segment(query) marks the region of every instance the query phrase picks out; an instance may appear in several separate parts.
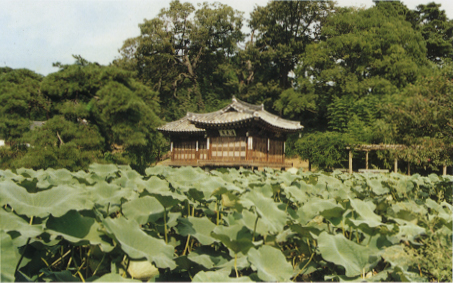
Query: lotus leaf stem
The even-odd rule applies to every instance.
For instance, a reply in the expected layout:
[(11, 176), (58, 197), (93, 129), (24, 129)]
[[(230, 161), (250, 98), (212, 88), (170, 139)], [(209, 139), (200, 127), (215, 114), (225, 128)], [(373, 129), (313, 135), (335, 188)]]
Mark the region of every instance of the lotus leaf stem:
[(187, 237), (187, 241), (185, 247), (185, 248), (182, 255), (184, 256), (186, 253), (189, 247), (190, 235), (190, 233)]
[(216, 226), (220, 225), (219, 224), (219, 217), (218, 204), (218, 200), (216, 200), (215, 204), (216, 220)]
[(67, 256), (70, 252), (70, 250), (67, 251), (67, 252), (51, 264), (51, 266), (55, 266), (58, 262), (62, 261), (63, 258)]
[(235, 273), (236, 273), (236, 277), (239, 278), (239, 276), (237, 268), (237, 253), (235, 253), (234, 265)]
[(255, 237), (257, 224), (258, 222), (259, 216), (258, 213), (254, 224), (254, 229), (253, 234), (252, 241), (255, 241)]
[(168, 244), (167, 232), (166, 219), (166, 207), (164, 207), (164, 229), (165, 239), (165, 243)]
[(104, 253), (102, 258), (100, 262), (96, 268), (93, 273), (93, 276), (96, 274), (99, 268), (103, 262), (106, 255), (106, 253)]
[(41, 259), (49, 269), (50, 270), (52, 270), (51, 267), (45, 259), (41, 257)]
[(28, 238), (24, 249), (21, 255), (21, 259), (20, 257), (19, 261), (16, 266), (15, 273), (17, 272), (22, 261), (25, 254), (25, 252), (27, 248), (29, 245), (31, 238)]
[(127, 274), (127, 271), (129, 267), (131, 259), (130, 261), (130, 258), (126, 255), (125, 254), (127, 261), (127, 263), (125, 271), (123, 275), (124, 279)]
[[(73, 257), (74, 257), (74, 251), (72, 248), (71, 258), (74, 262), (74, 264), (77, 270), (76, 272), (79, 276), (81, 278), (82, 282), (85, 282), (83, 275), (80, 272), (80, 271), (83, 266), (85, 262), (81, 262), (83, 263), (79, 267), (76, 261)], [(68, 266), (69, 268), (69, 265)]]
[[(314, 256), (315, 253), (313, 252), (310, 257), (308, 261), (299, 271), (296, 275), (297, 276), (294, 276), (292, 281), (294, 282), (297, 277), (303, 272), (301, 271), (304, 271), (308, 265), (312, 260)], [(308, 240), (307, 241), (308, 243)]]

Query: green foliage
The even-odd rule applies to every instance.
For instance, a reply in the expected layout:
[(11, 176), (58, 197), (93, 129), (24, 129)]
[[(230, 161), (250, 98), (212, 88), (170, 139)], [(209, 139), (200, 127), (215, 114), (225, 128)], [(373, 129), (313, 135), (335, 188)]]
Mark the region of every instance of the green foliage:
[[(415, 171), (432, 170), (451, 163), (453, 153), (452, 114), (452, 75), (453, 33), (452, 22), (438, 4), (429, 3), (410, 10), (398, 1), (377, 1), (373, 8), (342, 8), (329, 1), (271, 1), (267, 5), (254, 7), (248, 23), (251, 33), (247, 37), (241, 30), (245, 22), (242, 13), (225, 4), (206, 3), (196, 6), (174, 0), (155, 17), (140, 24), (140, 36), (126, 40), (120, 52), (121, 57), (107, 67), (89, 62), (80, 56), (74, 56), (75, 65), (54, 64), (59, 71), (44, 77), (27, 70), (0, 69), (0, 138), (7, 140), (8, 147), (0, 149), (1, 168), (31, 167), (35, 169), (52, 167), (85, 170), (91, 162), (129, 164), (141, 173), (167, 149), (167, 141), (154, 130), (163, 120), (170, 121), (185, 115), (187, 111), (208, 112), (218, 110), (227, 104), (233, 95), (253, 104), (264, 104), (265, 108), (302, 123), (307, 130), (319, 133), (307, 135), (307, 146), (292, 137), (287, 147), (289, 155), (300, 154), (322, 168), (341, 166), (346, 154), (342, 147), (355, 143), (376, 144), (380, 143), (403, 144), (408, 148), (398, 152), (378, 152), (378, 156), (386, 166), (395, 156), (415, 166)], [(31, 130), (32, 121), (47, 121), (45, 126)]]
[[(146, 169), (147, 176), (142, 176), (128, 166), (91, 164), (88, 171), (71, 172), (64, 169), (0, 171), (1, 216), (0, 231), (2, 246), (2, 281), (24, 280), (35, 281), (131, 281), (136, 278), (145, 281), (174, 281), (178, 279), (198, 281), (325, 281), (331, 279), (353, 281), (451, 281), (452, 227), (452, 178), (433, 175), (426, 177), (395, 174), (380, 175), (366, 174), (343, 174), (337, 171), (327, 175), (300, 171), (295, 174), (267, 169), (261, 172), (257, 171), (228, 169), (223, 173), (216, 171), (206, 172), (198, 168), (151, 167)], [(164, 209), (162, 200), (170, 201)]]
[[(329, 122), (336, 123), (328, 117), (336, 114), (328, 109), (330, 105), (345, 97), (346, 101), (356, 101), (364, 97), (373, 96), (382, 97), (393, 94), (416, 80), (424, 70), (426, 63), (426, 48), (421, 34), (413, 30), (410, 24), (400, 17), (387, 15), (377, 7), (365, 10), (357, 9), (340, 9), (325, 20), (321, 30), (321, 40), (309, 45), (302, 59), (302, 63), (295, 70), (297, 81), (306, 84), (308, 80), (313, 86), (318, 114), (322, 118), (329, 118)], [(339, 128), (344, 128), (344, 122)]]
[(451, 110), (453, 106), (453, 76), (450, 68), (441, 68), (433, 71), (432, 76), (420, 78), (415, 84), (407, 88), (400, 97), (394, 97), (394, 102), (386, 105), (385, 118), (388, 123), (393, 123), (399, 132), (397, 136), (397, 142), (408, 145), (407, 149), (399, 153), (400, 158), (420, 166), (434, 168), (437, 166), (450, 165), (453, 154), (453, 123), (453, 115)]
[(9, 149), (0, 148), (0, 164), (10, 165), (13, 160), (22, 156), (25, 151), (25, 145), (21, 139), (24, 134), (30, 131), (30, 125), (32, 120), (44, 120), (49, 110), (49, 103), (39, 90), (40, 83), (44, 77), (24, 68), (15, 70), (7, 67), (2, 67), (0, 70), (0, 138), (6, 141), (10, 145)]
[[(1, 155), (3, 166), (11, 168), (25, 167), (37, 169), (50, 167), (77, 170), (86, 170), (91, 162), (112, 162), (131, 165), (140, 172), (144, 173), (145, 168), (159, 156), (167, 143), (155, 129), (160, 125), (158, 94), (147, 87), (135, 81), (131, 73), (112, 66), (106, 67), (91, 63), (76, 55), (76, 64), (70, 65), (57, 64), (60, 70), (43, 78), (23, 70), (11, 71), (2, 73), (0, 83), (4, 91), (0, 96), (0, 100), (10, 101), (0, 110), (4, 113), (0, 117), (0, 131), (13, 146), (9, 149), (2, 149)], [(36, 127), (30, 131), (30, 124), (33, 119), (43, 118), (43, 114), (46, 120), (42, 127)], [(28, 150), (25, 144), (29, 145)]]
[(315, 133), (304, 134), (302, 138), (295, 143), (295, 150), (302, 159), (309, 160), (310, 163), (320, 168), (330, 169), (336, 167), (341, 167), (344, 162), (348, 160), (348, 152), (345, 147), (355, 144), (355, 140), (346, 133), (332, 132), (326, 132), (322, 133), (318, 132), (313, 132)]
[(257, 64), (259, 62), (252, 62), (258, 72), (270, 72), (260, 68), (274, 65), (272, 72), (274, 79), (278, 79), (279, 86), (283, 89), (291, 87), (289, 74), (299, 62), (300, 55), (304, 53), (307, 45), (319, 39), (320, 30), (321, 24), (325, 19), (333, 10), (334, 6), (332, 2), (316, 1), (273, 1), (263, 7), (257, 6), (251, 14), (251, 19), (249, 25), (252, 30), (252, 37), (256, 36), (255, 44), (251, 38), (253, 48), (259, 51), (260, 61), (267, 61), (262, 67)]
[(413, 13), (414, 17), (413, 16), (414, 27), (420, 30), (426, 42), (428, 53), (427, 55), (428, 59), (440, 64), (451, 61), (453, 57), (453, 21), (447, 18), (445, 11), (440, 9), (441, 5), (434, 2), (429, 2), (431, 3), (418, 5)]
[(221, 100), (232, 97), (229, 91), (237, 88), (235, 71), (223, 72), (225, 69), (229, 69), (230, 59), (236, 52), (236, 44), (245, 37), (241, 31), (242, 23), (242, 17), (241, 13), (224, 4), (216, 3), (204, 3), (198, 10), (191, 3), (182, 3), (176, 0), (171, 2), (169, 8), (162, 9), (158, 16), (139, 25), (141, 33), (139, 37), (126, 40), (121, 52), (123, 58), (117, 61), (116, 65), (136, 71), (138, 79), (158, 92), (163, 105), (161, 114), (171, 120), (183, 116), (187, 110), (192, 111), (203, 111), (211, 106), (207, 100), (212, 93), (213, 89), (219, 91), (216, 98)]

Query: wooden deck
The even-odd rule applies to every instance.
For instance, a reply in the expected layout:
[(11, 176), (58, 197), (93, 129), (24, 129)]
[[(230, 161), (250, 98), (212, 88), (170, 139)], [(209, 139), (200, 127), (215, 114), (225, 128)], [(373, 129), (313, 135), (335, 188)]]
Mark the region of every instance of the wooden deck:
[(247, 168), (251, 167), (255, 168), (262, 167), (276, 168), (278, 169), (285, 168), (289, 168), (293, 167), (293, 162), (281, 162), (275, 163), (255, 161), (245, 161), (247, 160), (239, 161), (241, 160), (235, 161), (207, 160), (188, 160), (184, 161), (180, 160), (170, 161), (165, 163), (165, 165), (178, 167), (181, 166), (187, 166), (210, 167), (243, 167)]

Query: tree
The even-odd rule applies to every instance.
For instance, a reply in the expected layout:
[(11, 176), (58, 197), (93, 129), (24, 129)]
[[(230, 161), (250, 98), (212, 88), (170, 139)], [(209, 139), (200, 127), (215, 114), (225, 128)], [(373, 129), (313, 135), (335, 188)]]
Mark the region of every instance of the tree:
[(450, 62), (453, 58), (453, 20), (447, 18), (445, 10), (440, 10), (441, 5), (431, 2), (432, 3), (418, 5), (415, 11), (414, 26), (420, 30), (426, 42), (428, 51), (427, 58), (436, 63), (442, 63), (446, 60)]
[(304, 134), (304, 136), (295, 143), (295, 151), (301, 158), (310, 162), (310, 165), (314, 165), (320, 169), (326, 169), (331, 170), (335, 167), (342, 167), (348, 159), (348, 154), (346, 147), (356, 143), (355, 139), (347, 134), (336, 132), (323, 132), (325, 133), (313, 132), (315, 133)]
[(334, 7), (332, 2), (324, 1), (271, 1), (264, 7), (256, 6), (251, 15), (251, 19), (249, 25), (252, 30), (251, 45), (258, 49), (262, 58), (271, 63), (278, 79), (280, 88), (285, 89), (292, 87), (289, 78), (290, 73), (298, 63), (300, 59), (300, 55), (304, 53), (307, 45), (319, 39), (322, 21), (332, 12)]
[(74, 56), (78, 60), (72, 65), (55, 64), (61, 69), (57, 72), (50, 74), (42, 80), (40, 91), (51, 104), (48, 114), (50, 118), (43, 127), (31, 131), (23, 136), (21, 140), (28, 142), (31, 146), (23, 158), (15, 161), (13, 165), (18, 167), (23, 166), (37, 169), (50, 167), (77, 170), (86, 169), (91, 162), (112, 162), (129, 165), (143, 174), (145, 168), (156, 158), (161, 149), (163, 139), (155, 128), (162, 123), (157, 115), (159, 108), (159, 101), (157, 93), (134, 80), (131, 73), (112, 66), (106, 67), (95, 63), (91, 63), (80, 57)]
[[(178, 118), (188, 110), (205, 110), (205, 95), (207, 90), (215, 85), (222, 85), (224, 81), (217, 81), (210, 78), (228, 64), (231, 57), (236, 53), (236, 44), (243, 40), (244, 36), (241, 31), (242, 23), (242, 14), (228, 6), (220, 3), (204, 3), (198, 11), (189, 3), (181, 3), (176, 0), (171, 2), (169, 8), (162, 9), (158, 16), (139, 25), (141, 33), (139, 37), (127, 40), (121, 50), (123, 61), (118, 63), (124, 65), (124, 61), (129, 62), (129, 66), (137, 71), (137, 77), (144, 83), (159, 93), (161, 99), (163, 115), (171, 119)], [(222, 95), (227, 95), (230, 99), (231, 93)]]
[(433, 70), (430, 76), (424, 77), (420, 77), (416, 83), (406, 88), (400, 97), (393, 97), (393, 102), (386, 105), (386, 121), (395, 125), (398, 131), (397, 142), (407, 145), (407, 149), (399, 153), (401, 159), (423, 167), (428, 167), (435, 169), (442, 165), (451, 165), (453, 162), (453, 87), (453, 76), (451, 64), (447, 64), (446, 66), (437, 68)]
[(18, 145), (19, 139), (25, 132), (29, 131), (31, 120), (44, 120), (49, 109), (49, 104), (40, 92), (39, 86), (43, 76), (37, 74), (31, 71), (24, 69), (19, 69), (15, 70), (7, 67), (0, 68), (0, 135), (13, 146)]
[[(305, 51), (307, 46), (312, 42), (319, 40), (321, 26), (325, 18), (334, 11), (334, 3), (329, 1), (271, 1), (264, 7), (257, 6), (250, 15), (249, 26), (251, 30), (250, 40), (246, 44), (245, 49), (239, 52), (238, 78), (240, 82), (239, 97), (251, 103), (263, 103), (267, 109), (273, 109), (275, 103), (280, 97), (281, 93), (293, 87), (293, 72), (295, 67), (300, 61), (300, 57)], [(285, 112), (281, 107), (282, 102), (274, 108), (280, 113)], [(293, 100), (293, 93), (289, 92), (285, 101)]]
[[(413, 29), (409, 23), (401, 16), (394, 16), (378, 7), (368, 9), (342, 8), (338, 9), (334, 15), (325, 19), (321, 32), (321, 41), (310, 44), (295, 71), (297, 83), (295, 89), (301, 100), (315, 99), (316, 109), (310, 109), (317, 112), (316, 122), (321, 129), (328, 125), (333, 129), (344, 129), (347, 123), (337, 118), (335, 113), (346, 114), (335, 110), (339, 107), (335, 103), (345, 102), (350, 103), (347, 107), (354, 109), (354, 104), (367, 96), (376, 96), (380, 99), (399, 92), (407, 86), (415, 82), (420, 75), (427, 72), (426, 49), (422, 35)], [(275, 105), (284, 112), (290, 107), (288, 103), (282, 100)], [(358, 113), (349, 112), (347, 119)], [(344, 124), (336, 126), (337, 122)], [(311, 105), (307, 103), (301, 107)]]

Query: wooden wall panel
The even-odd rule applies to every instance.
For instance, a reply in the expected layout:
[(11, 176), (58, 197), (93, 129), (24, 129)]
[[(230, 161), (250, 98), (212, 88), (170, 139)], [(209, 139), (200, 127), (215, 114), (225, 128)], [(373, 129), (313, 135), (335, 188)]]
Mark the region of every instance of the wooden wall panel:
[(172, 160), (207, 160), (208, 156), (207, 145), (206, 140), (198, 140), (198, 152), (197, 149), (197, 141), (174, 141), (173, 144)]
[(284, 143), (283, 141), (275, 140), (270, 140), (269, 153), (269, 159), (268, 161), (272, 163), (279, 163), (284, 162)]
[(262, 162), (266, 162), (267, 160), (267, 138), (253, 137), (253, 149), (251, 154), (252, 158), (252, 160)]
[(246, 159), (246, 137), (212, 137), (211, 142), (211, 160), (229, 161), (244, 160)]

